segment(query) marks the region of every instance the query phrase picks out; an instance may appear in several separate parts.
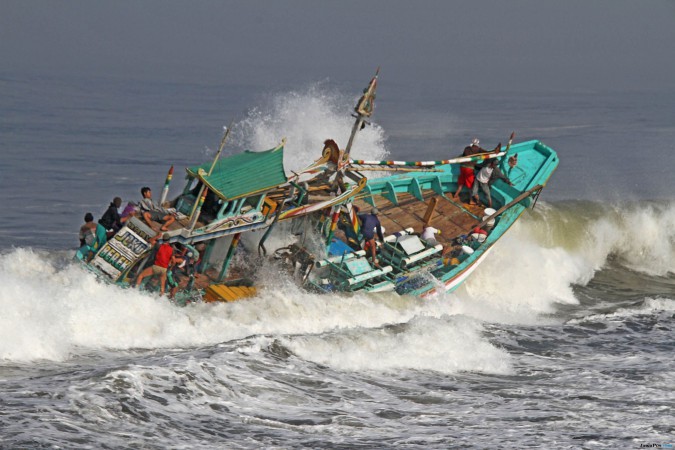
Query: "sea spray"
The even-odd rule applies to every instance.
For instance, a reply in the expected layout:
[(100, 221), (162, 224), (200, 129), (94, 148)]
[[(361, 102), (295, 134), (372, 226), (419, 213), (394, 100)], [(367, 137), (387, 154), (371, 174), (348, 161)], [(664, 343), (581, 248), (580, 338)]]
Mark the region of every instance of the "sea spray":
[[(0, 256), (0, 281), (4, 282), (0, 295), (0, 306), (4, 312), (0, 319), (0, 358), (9, 360), (66, 359), (72, 354), (101, 349), (135, 349), (169, 347), (196, 347), (215, 344), (254, 335), (277, 335), (303, 333), (321, 333), (337, 329), (358, 327), (371, 328), (394, 323), (403, 323), (420, 314), (430, 314), (431, 310), (419, 299), (404, 299), (392, 293), (377, 296), (320, 295), (306, 292), (298, 287), (273, 262), (263, 269), (260, 280), (261, 288), (257, 297), (230, 304), (194, 304), (184, 308), (177, 307), (165, 297), (158, 297), (130, 288), (124, 289), (100, 281), (73, 261), (59, 267), (61, 259), (23, 249), (18, 249)], [(435, 315), (449, 313), (452, 303), (437, 304)]]
[[(540, 202), (535, 210), (527, 213), (495, 246), (491, 255), (455, 294), (443, 294), (434, 299), (421, 300), (390, 293), (376, 295), (316, 294), (303, 291), (274, 263), (267, 264), (259, 274), (258, 283), (261, 288), (257, 297), (232, 304), (198, 304), (183, 308), (175, 307), (168, 299), (103, 283), (58, 252), (49, 252), (20, 248), (4, 252), (0, 257), (0, 306), (4, 314), (0, 317), (0, 358), (12, 360), (65, 359), (71, 354), (99, 349), (123, 349), (169, 347), (198, 347), (253, 335), (320, 334), (342, 329), (376, 329), (383, 326), (406, 323), (418, 317), (466, 316), (495, 323), (544, 324), (555, 322), (553, 316), (559, 304), (576, 304), (573, 285), (586, 285), (613, 254), (620, 260), (642, 270), (668, 271), (672, 248), (669, 229), (663, 229), (657, 242), (653, 242), (649, 226), (673, 220), (670, 206), (630, 205), (620, 208), (597, 204), (564, 203), (560, 205)], [(648, 250), (642, 252), (625, 250), (632, 243)], [(254, 239), (249, 250), (256, 251)]]
[[(287, 172), (301, 169), (320, 157), (325, 139), (334, 139), (342, 149), (346, 146), (353, 121), (350, 115), (357, 99), (331, 89), (323, 82), (309, 86), (303, 90), (274, 94), (268, 99), (266, 104), (255, 107), (249, 111), (247, 117), (235, 125), (234, 138), (238, 146), (255, 150), (269, 149), (279, 144), (282, 138), (286, 138), (285, 157), (285, 167)], [(353, 146), (351, 154), (354, 158), (384, 159), (386, 155), (384, 130), (375, 123), (360, 130)]]

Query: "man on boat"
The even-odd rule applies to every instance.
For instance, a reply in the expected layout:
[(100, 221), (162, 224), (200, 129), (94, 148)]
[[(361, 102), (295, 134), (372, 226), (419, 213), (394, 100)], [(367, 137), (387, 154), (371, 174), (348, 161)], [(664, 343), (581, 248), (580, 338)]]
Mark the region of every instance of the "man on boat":
[(488, 207), (492, 209), (492, 203), (490, 191), (490, 185), (497, 179), (501, 179), (511, 186), (513, 186), (511, 182), (501, 171), (497, 166), (497, 159), (495, 158), (489, 160), (488, 164), (479, 171), (472, 190), (472, 197), (476, 204), (479, 204), (478, 188), (480, 186), (488, 200)]
[(122, 203), (122, 199), (119, 197), (115, 197), (104, 214), (98, 222), (106, 229), (108, 240), (118, 231), (122, 228), (122, 224), (126, 222), (130, 216), (121, 217), (118, 211)]
[[(458, 199), (464, 185), (471, 191), (474, 185), (475, 171), (474, 171), (476, 163), (470, 160), (469, 162), (461, 163), (460, 168), (460, 174), (458, 180), (458, 187), (453, 196)], [(472, 156), (477, 154), (486, 152), (486, 150), (480, 147), (478, 138), (474, 138), (469, 146), (465, 147), (462, 156)], [(471, 203), (471, 198), (468, 202)]]
[[(163, 238), (165, 242), (162, 243), (157, 250), (154, 262), (152, 266), (145, 269), (138, 276), (136, 283), (137, 288), (142, 284), (143, 279), (149, 276), (155, 276), (159, 275), (160, 279), (160, 295), (164, 295), (165, 291), (165, 286), (167, 278), (167, 272), (169, 265), (175, 263), (175, 259), (173, 253), (173, 247), (168, 242), (170, 235), (164, 234)], [(150, 240), (150, 242), (153, 246), (156, 244), (159, 234)]]
[(374, 267), (378, 267), (379, 266), (376, 254), (377, 248), (375, 240), (375, 236), (376, 232), (380, 242), (384, 242), (384, 239), (381, 224), (377, 216), (379, 212), (377, 208), (372, 208), (370, 214), (359, 214), (358, 217), (361, 222), (361, 231), (365, 242), (364, 249), (367, 255), (370, 253)]
[(152, 199), (152, 190), (148, 187), (142, 187), (141, 192), (143, 198), (139, 204), (142, 216), (147, 224), (156, 231), (156, 225), (152, 222), (162, 222), (163, 224), (160, 229), (162, 231), (168, 231), (170, 226), (175, 220), (171, 212), (155, 204)]
[(441, 234), (441, 230), (435, 228), (429, 225), (423, 227), (423, 231), (420, 237), (426, 244), (430, 246), (434, 246), (438, 244), (436, 236)]
[(94, 222), (94, 216), (90, 213), (86, 213), (84, 217), (85, 224), (80, 229), (79, 234), (80, 248), (76, 255), (78, 259), (88, 262), (91, 260), (100, 247), (104, 245), (107, 239), (105, 228), (101, 225)]

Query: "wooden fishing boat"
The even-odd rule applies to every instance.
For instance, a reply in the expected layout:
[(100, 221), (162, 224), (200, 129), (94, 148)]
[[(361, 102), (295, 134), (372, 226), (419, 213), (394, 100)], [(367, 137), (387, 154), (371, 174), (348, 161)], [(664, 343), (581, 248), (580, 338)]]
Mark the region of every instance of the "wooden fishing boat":
[[(556, 152), (539, 141), (529, 141), (510, 146), (507, 151), (481, 155), (473, 159), (493, 158), (501, 154), (500, 168), (512, 182), (511, 186), (501, 180), (494, 183), (491, 188), (493, 208), (468, 204), (469, 198), (454, 198), (459, 174), (458, 166), (449, 162), (439, 161), (446, 164), (418, 163), (437, 168), (438, 172), (415, 172), (369, 180), (361, 195), (352, 203), (366, 211), (374, 206), (379, 210), (378, 217), (387, 235), (377, 250), (380, 268), (373, 267), (366, 259), (365, 251), (347, 252), (317, 261), (313, 271), (306, 279), (306, 283), (320, 290), (367, 291), (395, 290), (401, 294), (426, 296), (438, 291), (450, 291), (456, 289), (486, 257), (491, 249), (528, 207), (533, 206), (538, 196), (558, 164)], [(432, 244), (423, 241), (419, 236), (427, 224), (441, 231)], [(396, 165), (392, 162), (369, 162), (373, 164)], [(509, 160), (518, 162), (514, 167), (509, 166)]]
[[(256, 292), (250, 281), (240, 269), (228, 270), (239, 244), (242, 234), (270, 228), (272, 224), (298, 219), (333, 206), (348, 202), (364, 188), (367, 180), (347, 186), (344, 190), (336, 194), (326, 175), (335, 169), (335, 164), (331, 160), (330, 148), (313, 164), (290, 177), (286, 177), (283, 165), (283, 143), (270, 150), (259, 152), (248, 151), (225, 158), (219, 158), (226, 136), (214, 161), (186, 169), (186, 184), (181, 194), (171, 201), (162, 202), (176, 219), (167, 231), (160, 231), (161, 222), (146, 222), (139, 217), (131, 217), (119, 231), (95, 252), (90, 260), (78, 251), (78, 258), (86, 263), (87, 268), (109, 281), (125, 286), (131, 286), (142, 270), (152, 264), (152, 241), (158, 238), (179, 248), (188, 265), (196, 266), (190, 273), (186, 273), (178, 287), (179, 297), (186, 299), (197, 297), (210, 301), (219, 300), (228, 301), (252, 295)], [(221, 243), (230, 246), (218, 270), (214, 266), (213, 252)], [(172, 166), (165, 182), (164, 198), (173, 174)], [(264, 251), (266, 233), (259, 244)]]
[[(324, 214), (313, 218), (313, 226), (304, 228), (322, 237), (323, 245), (317, 246), (304, 234), (297, 243), (275, 250), (275, 255), (286, 263), (291, 271), (308, 288), (323, 292), (356, 291), (376, 292), (393, 290), (401, 294), (427, 296), (439, 291), (455, 290), (482, 262), (493, 246), (537, 198), (558, 164), (557, 152), (537, 140), (512, 145), (513, 132), (504, 151), (499, 144), (494, 150), (448, 160), (415, 162), (395, 161), (369, 161), (349, 159), (349, 151), (356, 135), (373, 111), (377, 73), (355, 108), (356, 118), (348, 144), (344, 151), (332, 151), (338, 154), (335, 171), (360, 185), (365, 178), (364, 172), (382, 170), (404, 173), (368, 180), (360, 194), (343, 203), (324, 210)], [(510, 185), (500, 180), (490, 186), (492, 207), (485, 208), (452, 196), (457, 190), (461, 163), (485, 163), (490, 160), (498, 160), (497, 166), (508, 178)], [(376, 249), (376, 264), (366, 256), (357, 211), (367, 211), (377, 207), (379, 221), (388, 234)], [(423, 229), (429, 225), (441, 233), (432, 240), (422, 240)], [(486, 202), (485, 195), (481, 193), (481, 201)]]
[[(110, 239), (92, 254), (79, 256), (88, 268), (107, 280), (125, 286), (130, 286), (142, 270), (152, 264), (153, 240), (173, 243), (185, 262), (182, 279), (174, 282), (173, 296), (181, 300), (232, 301), (255, 295), (257, 285), (266, 285), (266, 280), (256, 279), (255, 270), (266, 258), (280, 262), (306, 288), (323, 292), (392, 290), (402, 294), (425, 296), (440, 290), (453, 290), (472, 273), (493, 246), (535, 200), (558, 164), (557, 153), (537, 140), (511, 145), (512, 135), (506, 148), (450, 160), (419, 162), (350, 160), (349, 153), (357, 134), (365, 125), (373, 111), (377, 72), (355, 107), (355, 122), (346, 148), (341, 150), (336, 142), (327, 139), (320, 157), (305, 168), (288, 176), (283, 166), (284, 143), (268, 151), (243, 153), (220, 158), (231, 127), (226, 130), (214, 161), (186, 168), (186, 183), (180, 195), (165, 203), (174, 169), (169, 169), (161, 200), (176, 218), (166, 232), (159, 232), (160, 223), (134, 216)], [(452, 196), (457, 187), (460, 162), (481, 162), (498, 158), (500, 168), (511, 181), (511, 186), (499, 180), (491, 187), (493, 208), (485, 209)], [(375, 251), (379, 264), (368, 260), (363, 249), (358, 210), (367, 211), (374, 206), (379, 209), (379, 219), (388, 234)], [(274, 232), (297, 236), (296, 242), (268, 253), (265, 244)], [(264, 230), (257, 249), (239, 247), (242, 235)], [(423, 226), (432, 226), (441, 231), (434, 242), (420, 238)], [(248, 252), (245, 260), (257, 262), (240, 267), (231, 263), (238, 251)], [(399, 173), (381, 178), (368, 179), (363, 173), (383, 170)], [(226, 250), (224, 258), (217, 257), (219, 250)], [(285, 221), (290, 227), (278, 227)]]

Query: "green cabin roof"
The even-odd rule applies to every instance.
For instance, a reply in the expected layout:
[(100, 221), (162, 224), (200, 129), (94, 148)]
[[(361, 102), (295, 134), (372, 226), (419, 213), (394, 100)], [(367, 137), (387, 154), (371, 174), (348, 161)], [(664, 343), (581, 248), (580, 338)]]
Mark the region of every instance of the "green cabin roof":
[(201, 165), (187, 168), (188, 174), (204, 182), (206, 186), (224, 200), (230, 200), (257, 194), (268, 190), (287, 181), (283, 165), (283, 144), (273, 149), (259, 152), (248, 151), (218, 160), (211, 174), (207, 175), (213, 162), (205, 163)]

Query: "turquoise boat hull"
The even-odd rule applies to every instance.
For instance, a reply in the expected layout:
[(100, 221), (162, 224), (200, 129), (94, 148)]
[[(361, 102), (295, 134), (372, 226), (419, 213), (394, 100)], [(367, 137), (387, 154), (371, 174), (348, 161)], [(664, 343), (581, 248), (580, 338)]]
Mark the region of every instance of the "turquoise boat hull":
[[(555, 151), (540, 141), (535, 140), (514, 144), (498, 165), (512, 183), (512, 187), (503, 181), (497, 181), (491, 188), (493, 207), (497, 209), (510, 204), (525, 192), (535, 189), (537, 195), (546, 184), (558, 165), (559, 160)], [(431, 281), (428, 276), (421, 276), (407, 288), (396, 290), (406, 294), (425, 297), (440, 291), (453, 291), (461, 285), (486, 257), (496, 242), (503, 236), (534, 201), (532, 196), (527, 195), (506, 209), (499, 215), (495, 225), (485, 241), (457, 265), (444, 265), (430, 272), (436, 280)], [(447, 199), (456, 191), (459, 174), (459, 165), (446, 165), (435, 167), (441, 172), (414, 172), (369, 180), (365, 189), (366, 193), (373, 196), (380, 195), (396, 203), (400, 194), (411, 194), (421, 200), (424, 199), (425, 192), (432, 191), (437, 195)], [(512, 168), (507, 163), (509, 158), (517, 155), (518, 164)], [(366, 197), (365, 202), (373, 204), (372, 197)], [(481, 217), (475, 216), (477, 224)]]

